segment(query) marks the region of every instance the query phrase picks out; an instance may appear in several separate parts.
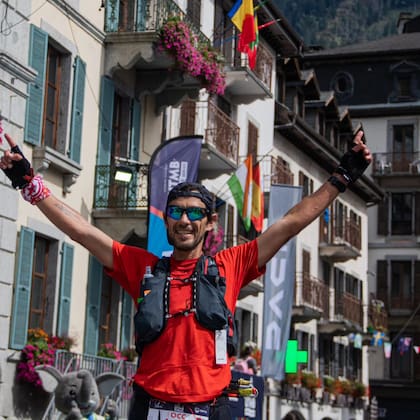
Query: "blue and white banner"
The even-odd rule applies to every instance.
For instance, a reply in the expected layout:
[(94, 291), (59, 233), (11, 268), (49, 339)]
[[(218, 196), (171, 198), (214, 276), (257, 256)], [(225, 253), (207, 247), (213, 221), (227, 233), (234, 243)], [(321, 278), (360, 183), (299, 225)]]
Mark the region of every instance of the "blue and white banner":
[[(261, 368), (263, 377), (272, 377), (281, 381), (284, 377), (284, 365), (288, 339), (289, 339), (291, 316), (294, 294), (296, 255), (296, 238), (292, 238), (280, 249), (267, 265), (264, 281), (264, 302), (263, 325), (262, 362)], [(301, 200), (302, 188), (285, 185), (271, 185), (268, 218), (269, 226), (284, 215), (296, 204)]]
[(168, 255), (172, 253), (173, 247), (168, 243), (164, 218), (164, 214), (168, 193), (174, 186), (182, 182), (196, 182), (197, 179), (201, 150), (203, 136), (185, 136), (170, 139), (161, 144), (152, 155), (149, 167), (148, 182), (148, 196), (149, 200), (148, 223), (148, 242), (147, 249), (157, 256)]

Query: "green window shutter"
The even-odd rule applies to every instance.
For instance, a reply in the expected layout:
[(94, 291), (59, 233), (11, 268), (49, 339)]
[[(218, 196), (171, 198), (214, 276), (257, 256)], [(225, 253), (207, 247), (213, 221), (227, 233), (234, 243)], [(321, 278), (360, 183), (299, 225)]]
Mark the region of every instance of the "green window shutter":
[(68, 336), (69, 332), (70, 312), (71, 297), (72, 277), (73, 271), (74, 249), (72, 245), (63, 242), (60, 281), (60, 290), (58, 314), (58, 325), (57, 332), (59, 336)]
[(48, 34), (35, 26), (31, 25), (29, 51), (29, 64), (33, 69), (37, 71), (37, 76), (34, 82), (29, 85), (29, 97), (27, 102), (25, 124), (24, 140), (29, 143), (35, 145), (40, 145), (41, 141), (43, 117), (45, 79), (48, 43)]
[(146, 27), (147, 9), (146, 11), (147, 4), (147, 0), (137, 0), (137, 11), (136, 30), (137, 32), (141, 32), (145, 31)]
[(95, 257), (90, 256), (89, 267), (88, 287), (87, 294), (87, 307), (85, 331), (84, 346), (84, 352), (87, 354), (96, 355), (98, 350), (99, 332), (100, 302), (101, 298), (103, 267)]
[(121, 325), (121, 335), (120, 346), (121, 350), (126, 349), (130, 346), (131, 340), (131, 328), (133, 316), (133, 304), (131, 296), (123, 290), (122, 297), (122, 302)]
[(86, 63), (78, 57), (76, 57), (74, 65), (74, 73), (72, 105), (71, 125), (70, 132), (70, 158), (80, 164), (80, 155), (82, 131), (84, 103), (86, 68)]
[(116, 1), (107, 1), (106, 4), (106, 21), (105, 23), (106, 27), (105, 28), (106, 32), (116, 32), (118, 31), (119, 23), (119, 9), (120, 1), (118, 0)]
[(139, 160), (139, 155), (140, 133), (140, 128), (141, 110), (139, 101), (133, 100), (132, 122), (131, 137), (131, 143), (130, 158), (134, 160)]
[(14, 349), (22, 349), (26, 343), (29, 318), (30, 300), (33, 260), (33, 252), (34, 248), (35, 232), (29, 228), (22, 227), (20, 234), (18, 253), (17, 270), (15, 284), (13, 307), (11, 326), (10, 346)]
[[(141, 113), (140, 104), (137, 100), (133, 100), (132, 105), (131, 137), (130, 158), (134, 160), (138, 161), (139, 157), (140, 128), (140, 123)], [(128, 187), (128, 201), (129, 207), (137, 207), (138, 186), (139, 180), (137, 174), (139, 174), (136, 171)]]
[(106, 77), (102, 77), (101, 89), (100, 110), (99, 143), (98, 157), (97, 164), (100, 165), (109, 165), (111, 156), (112, 134), (113, 115), (114, 103), (114, 95), (115, 89), (113, 81)]

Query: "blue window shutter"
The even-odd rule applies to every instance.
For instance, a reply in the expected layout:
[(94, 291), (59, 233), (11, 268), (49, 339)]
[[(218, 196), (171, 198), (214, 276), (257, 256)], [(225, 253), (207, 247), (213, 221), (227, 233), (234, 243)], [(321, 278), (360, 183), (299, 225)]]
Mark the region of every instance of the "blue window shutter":
[(121, 325), (121, 332), (120, 349), (124, 350), (130, 347), (131, 341), (131, 327), (133, 320), (133, 304), (131, 296), (123, 290), (122, 293), (122, 302)]
[(116, 32), (118, 31), (119, 23), (119, 9), (120, 1), (118, 0), (116, 1), (107, 1), (106, 4), (106, 29), (105, 27), (106, 32)]
[(71, 122), (70, 135), (70, 158), (80, 164), (81, 139), (82, 135), (83, 114), (84, 106), (85, 86), (86, 68), (86, 64), (80, 57), (76, 57), (74, 65), (74, 76), (73, 87), (72, 108)]
[(69, 336), (70, 307), (71, 301), (72, 276), (73, 272), (74, 248), (72, 245), (63, 242), (62, 253), (60, 283), (60, 290), (58, 314), (58, 323), (57, 334), (60, 336)]
[(15, 284), (13, 307), (11, 326), (10, 346), (14, 349), (22, 349), (26, 343), (29, 318), (30, 300), (33, 260), (33, 255), (35, 236), (35, 232), (29, 228), (21, 227), (18, 252), (17, 268)]
[(141, 32), (145, 31), (146, 27), (146, 23), (147, 11), (146, 12), (147, 1), (145, 0), (137, 0), (137, 13), (136, 30), (137, 32)]
[(102, 77), (100, 107), (99, 145), (97, 165), (110, 165), (112, 138), (113, 110), (114, 108), (114, 95), (115, 89), (113, 81), (106, 77)]
[(24, 140), (29, 143), (35, 145), (41, 145), (41, 140), (43, 119), (44, 97), (45, 79), (47, 55), (48, 43), (48, 34), (35, 26), (31, 24), (29, 51), (29, 65), (37, 71), (37, 76), (34, 82), (29, 85), (29, 97), (27, 103), (26, 110), (25, 125)]
[[(133, 100), (132, 105), (131, 137), (130, 158), (137, 161), (139, 160), (139, 153), (140, 131), (140, 123), (141, 113), (140, 104), (137, 100)], [(139, 180), (136, 171), (128, 187), (128, 199), (129, 207), (137, 207), (137, 203), (138, 189)]]
[(139, 160), (139, 154), (140, 134), (140, 130), (141, 110), (139, 101), (133, 100), (132, 122), (131, 133), (131, 143), (130, 158), (134, 160)]
[(100, 313), (100, 306), (102, 287), (102, 283), (103, 267), (95, 257), (91, 256), (90, 255), (87, 297), (87, 307), (85, 331), (84, 346), (84, 352), (87, 354), (96, 355), (98, 350)]

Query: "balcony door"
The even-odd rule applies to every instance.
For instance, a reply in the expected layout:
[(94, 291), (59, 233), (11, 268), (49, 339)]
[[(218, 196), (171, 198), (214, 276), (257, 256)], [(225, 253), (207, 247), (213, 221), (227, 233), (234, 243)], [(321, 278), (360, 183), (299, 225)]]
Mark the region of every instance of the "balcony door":
[(411, 123), (406, 125), (394, 125), (393, 130), (392, 147), (393, 155), (392, 168), (393, 172), (408, 172), (410, 163), (413, 161), (414, 153), (414, 127)]

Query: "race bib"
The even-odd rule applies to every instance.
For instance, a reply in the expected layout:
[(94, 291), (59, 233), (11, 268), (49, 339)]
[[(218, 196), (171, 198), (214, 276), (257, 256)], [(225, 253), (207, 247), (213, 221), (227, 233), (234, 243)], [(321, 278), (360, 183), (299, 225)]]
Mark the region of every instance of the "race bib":
[(209, 420), (209, 404), (183, 404), (171, 403), (153, 399), (151, 399), (149, 405), (149, 410), (147, 420)]

